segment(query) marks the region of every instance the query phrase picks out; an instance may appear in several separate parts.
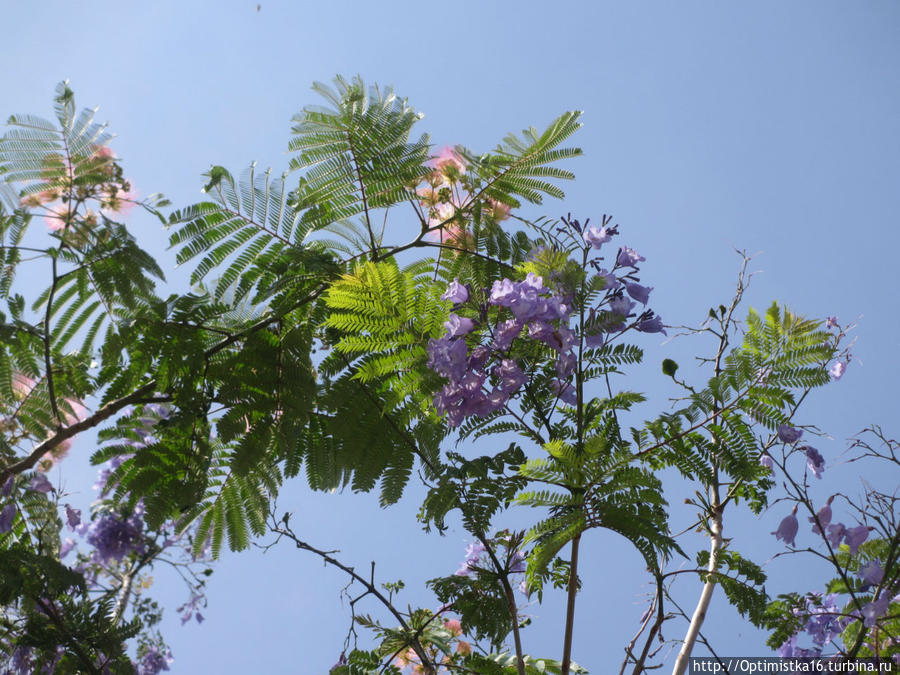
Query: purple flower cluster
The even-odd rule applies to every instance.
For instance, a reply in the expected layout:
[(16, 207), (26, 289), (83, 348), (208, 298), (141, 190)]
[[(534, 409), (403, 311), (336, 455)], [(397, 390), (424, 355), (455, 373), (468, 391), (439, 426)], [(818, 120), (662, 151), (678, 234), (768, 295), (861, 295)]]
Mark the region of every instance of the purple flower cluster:
[[(495, 328), (491, 345), (479, 345), (470, 352), (464, 337), (476, 327), (473, 319), (452, 313), (445, 324), (446, 332), (440, 339), (431, 339), (427, 348), (429, 356), (428, 366), (449, 381), (435, 396), (434, 404), (439, 414), (446, 415), (448, 425), (458, 427), (467, 416), (483, 417), (503, 408), (509, 400), (526, 382), (527, 376), (509, 352), (514, 340), (523, 335), (546, 344), (557, 352), (555, 389), (564, 401), (574, 403), (574, 389), (567, 381), (574, 371), (576, 360), (572, 349), (577, 337), (567, 324), (572, 306), (545, 286), (541, 277), (529, 273), (524, 280), (518, 282), (507, 279), (494, 282), (488, 301), (489, 305), (508, 309), (514, 318), (499, 322)], [(455, 279), (441, 297), (459, 306), (468, 301), (470, 292)]]
[(142, 509), (140, 505), (132, 515), (125, 517), (113, 512), (107, 512), (92, 522), (87, 531), (86, 539), (95, 549), (92, 557), (95, 562), (107, 564), (112, 560), (120, 561), (133, 552), (141, 555), (145, 549), (143, 531)]
[(171, 650), (167, 649), (163, 652), (158, 646), (150, 646), (143, 654), (139, 662), (135, 666), (136, 675), (156, 675), (163, 671), (170, 671), (169, 667), (174, 661)]
[(791, 636), (778, 650), (779, 657), (821, 657), (823, 647), (831, 642), (844, 631), (849, 624), (854, 620), (852, 616), (842, 616), (842, 610), (836, 605), (837, 594), (829, 594), (823, 598), (816, 593), (812, 597), (807, 597), (805, 609), (795, 608), (793, 612), (795, 616), (806, 616), (806, 622), (801, 630), (811, 636), (814, 645), (811, 649), (797, 647), (798, 633)]

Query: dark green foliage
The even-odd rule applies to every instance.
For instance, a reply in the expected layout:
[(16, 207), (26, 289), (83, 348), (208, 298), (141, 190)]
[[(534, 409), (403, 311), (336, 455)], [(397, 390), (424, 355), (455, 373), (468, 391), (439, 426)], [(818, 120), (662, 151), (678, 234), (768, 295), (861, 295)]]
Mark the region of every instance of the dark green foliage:
[(517, 493), (526, 485), (527, 481), (515, 472), (525, 461), (525, 454), (517, 444), (511, 444), (507, 449), (490, 456), (483, 456), (468, 460), (458, 453), (448, 453), (447, 459), (452, 463), (444, 467), (435, 485), (429, 491), (422, 505), (419, 517), (427, 526), (434, 525), (440, 532), (446, 529), (445, 517), (452, 511), (457, 509), (461, 512), (463, 523), (467, 531), (482, 534), (489, 531), (493, 517), (499, 512), (509, 507)]
[(390, 90), (382, 90), (376, 86), (368, 90), (360, 78), (349, 81), (337, 76), (333, 89), (321, 83), (314, 84), (314, 90), (326, 99), (328, 107), (311, 106), (295, 117), (289, 150), (295, 154), (290, 163), (291, 170), (303, 170), (299, 186), (291, 195), (291, 204), (301, 214), (301, 222), (305, 227), (316, 229), (362, 214), (370, 231), (375, 227), (369, 211), (417, 199), (414, 187), (426, 172), (423, 165), (428, 156), (428, 136), (411, 139), (412, 126), (422, 117)]
[[(767, 577), (759, 565), (748, 560), (735, 551), (726, 548), (719, 551), (717, 556), (718, 570), (726, 569), (728, 573), (720, 573), (712, 575), (713, 580), (721, 585), (730, 602), (742, 616), (746, 616), (756, 627), (765, 626), (765, 617), (768, 600), (764, 585)], [(709, 551), (700, 551), (697, 555), (697, 565), (706, 568), (709, 561)]]
[(464, 632), (479, 640), (487, 639), (496, 647), (500, 646), (512, 629), (512, 622), (503, 588), (493, 571), (485, 569), (472, 572), (471, 578), (455, 575), (433, 579), (426, 583), (434, 592), (438, 601), (444, 604), (453, 602), (454, 611), (459, 614)]
[(652, 467), (674, 466), (686, 477), (711, 485), (715, 468), (736, 481), (731, 492), (736, 499), (746, 499), (754, 512), (759, 513), (766, 503), (766, 494), (771, 485), (770, 472), (759, 465), (759, 457), (767, 440), (758, 436), (753, 427), (757, 423), (770, 432), (790, 418), (797, 401), (794, 390), (822, 386), (830, 380), (824, 366), (834, 353), (829, 336), (818, 323), (800, 318), (774, 304), (762, 318), (751, 309), (742, 346), (728, 353), (718, 374), (709, 380), (705, 389), (691, 392), (688, 404), (647, 424), (645, 432), (632, 431), (640, 452)]
[(30, 647), (34, 649), (37, 665), (57, 662), (55, 673), (100, 672), (102, 664), (114, 673), (132, 673), (132, 666), (123, 650), (124, 641), (136, 635), (140, 626), (135, 622), (116, 626), (111, 620), (112, 602), (109, 598), (92, 600), (88, 597), (83, 576), (48, 556), (36, 554), (19, 545), (0, 551), (0, 603), (6, 607), (8, 619), (10, 609), (22, 616), (21, 623), (16, 629), (17, 637), (12, 637), (13, 625), (0, 622), (0, 645), (11, 647)]

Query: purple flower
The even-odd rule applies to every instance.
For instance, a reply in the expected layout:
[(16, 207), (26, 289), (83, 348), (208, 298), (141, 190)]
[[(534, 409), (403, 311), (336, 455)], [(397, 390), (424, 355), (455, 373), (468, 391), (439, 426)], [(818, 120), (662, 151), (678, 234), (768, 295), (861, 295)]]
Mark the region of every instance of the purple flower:
[(453, 338), (467, 334), (474, 329), (474, 323), (472, 319), (465, 317), (461, 317), (454, 313), (450, 313), (448, 321), (443, 324), (447, 331), (446, 337)]
[(803, 431), (795, 428), (787, 424), (782, 424), (777, 426), (777, 434), (780, 441), (788, 444), (796, 442), (802, 435)]
[(431, 339), (427, 349), (430, 357), (427, 366), (452, 382), (458, 382), (466, 372), (467, 360), (467, 347), (464, 340), (453, 340), (445, 336), (439, 339)]
[(2, 534), (10, 531), (15, 520), (17, 512), (16, 506), (10, 502), (0, 512), (0, 534)]
[(120, 561), (126, 556), (133, 552), (142, 553), (144, 548), (142, 536), (143, 532), (143, 523), (137, 513), (123, 519), (117, 513), (106, 513), (93, 522), (88, 531), (86, 539), (95, 549), (94, 557), (100, 562), (106, 563), (113, 559)]
[(71, 550), (73, 550), (76, 544), (75, 540), (71, 538), (66, 538), (62, 545), (60, 549), (59, 556), (60, 560), (66, 557)]
[(790, 515), (784, 518), (781, 522), (777, 530), (771, 533), (777, 538), (792, 546), (795, 546), (795, 539), (799, 525), (796, 517), (797, 505), (795, 505)]
[(482, 555), (486, 550), (483, 544), (478, 540), (467, 545), (465, 557), (459, 568), (454, 574), (458, 576), (468, 576), (476, 565), (477, 566)]
[(15, 482), (15, 476), (10, 476), (4, 484), (0, 493), (3, 497), (7, 497), (10, 495)]
[(45, 494), (55, 490), (44, 473), (37, 473), (33, 478), (29, 486), (29, 489), (35, 491), (40, 492)]
[(81, 510), (72, 508), (68, 503), (65, 507), (68, 528), (74, 531), (81, 523)]
[(518, 336), (522, 329), (523, 323), (517, 320), (512, 319), (501, 322), (498, 326), (494, 334), (494, 340), (493, 345), (495, 350), (502, 351), (506, 351), (511, 345), (513, 340)]
[(817, 512), (816, 517), (808, 517), (809, 522), (813, 524), (812, 531), (815, 534), (821, 534), (821, 531), (816, 523), (816, 518), (817, 518), (822, 527), (828, 527), (832, 518), (832, 513), (831, 504), (834, 498), (833, 494), (827, 501), (825, 505)]
[(636, 328), (639, 332), (650, 333), (660, 333), (667, 334), (662, 323), (661, 318), (657, 315), (653, 315), (651, 311), (650, 316), (643, 319), (637, 324)]
[(596, 249), (600, 249), (603, 244), (609, 242), (611, 239), (612, 233), (605, 227), (599, 228), (595, 226), (588, 227), (583, 236), (585, 242)]
[(159, 671), (170, 671), (169, 665), (174, 661), (171, 652), (168, 648), (163, 654), (157, 646), (152, 646), (147, 649), (136, 668), (136, 675), (158, 675)]
[(764, 453), (760, 456), (759, 461), (760, 465), (764, 466), (770, 469), (770, 470), (774, 470), (774, 460), (768, 453)]
[(880, 584), (884, 577), (884, 570), (881, 565), (879, 560), (875, 559), (868, 562), (861, 566), (858, 572), (859, 577), (868, 584), (876, 586)]
[(602, 277), (605, 281), (604, 290), (614, 290), (621, 286), (621, 283), (617, 277), (611, 272), (605, 269), (600, 269), (598, 272), (598, 276)]
[(837, 548), (845, 534), (846, 530), (845, 526), (841, 523), (836, 523), (828, 526), (827, 527), (828, 532), (827, 537), (832, 547)]
[(523, 573), (526, 571), (525, 554), (523, 551), (519, 550), (515, 552), (510, 560), (509, 572), (514, 573)]
[(891, 603), (891, 598), (889, 594), (884, 593), (876, 600), (874, 600), (862, 608), (862, 615), (864, 619), (864, 625), (867, 627), (872, 627), (880, 617), (886, 613)]
[(830, 329), (836, 327), (838, 324), (838, 320), (836, 316), (826, 317), (826, 329)]
[(609, 311), (623, 319), (628, 317), (635, 306), (635, 303), (622, 296), (618, 296), (609, 301)]
[(846, 368), (846, 364), (840, 361), (838, 361), (831, 366), (829, 370), (830, 376), (835, 380), (840, 380), (844, 373)]
[(560, 400), (569, 405), (573, 406), (577, 405), (577, 392), (574, 386), (569, 383), (555, 379), (550, 382), (552, 390), (556, 393)]
[(518, 296), (518, 288), (511, 280), (504, 278), (493, 283), (489, 299), (491, 304), (509, 307)]
[(510, 359), (503, 359), (500, 365), (494, 369), (494, 375), (500, 379), (500, 390), (508, 394), (514, 393), (524, 384), (527, 378), (516, 362)]
[(468, 365), (469, 369), (476, 370), (481, 369), (487, 361), (490, 355), (490, 348), (486, 346), (482, 345), (475, 348), (469, 356), (468, 359)]
[(577, 364), (577, 359), (574, 353), (569, 351), (559, 355), (555, 365), (555, 369), (558, 377), (562, 379), (568, 378), (574, 371)]
[(818, 450), (810, 446), (804, 446), (805, 453), (807, 458), (807, 465), (817, 478), (821, 479), (822, 473), (824, 471), (825, 463), (824, 459), (818, 451)]
[(778, 655), (783, 658), (789, 658), (795, 656), (797, 638), (797, 634), (793, 635), (781, 645), (777, 651)]
[(202, 623), (204, 619), (199, 610), (201, 604), (205, 605), (204, 596), (196, 593), (192, 593), (191, 598), (185, 603), (177, 608), (176, 611), (181, 612), (181, 623), (183, 625), (193, 617), (198, 623)]
[(859, 546), (869, 537), (870, 527), (863, 525), (852, 528), (847, 528), (844, 533), (844, 541), (850, 549), (851, 554), (855, 555), (857, 553)]
[(448, 300), (455, 304), (460, 304), (466, 302), (469, 297), (469, 293), (466, 287), (459, 283), (457, 279), (454, 279), (448, 286), (447, 290), (439, 297), (444, 300)]
[(616, 264), (620, 266), (625, 266), (636, 267), (637, 262), (642, 262), (646, 260), (645, 257), (641, 256), (634, 250), (628, 247), (621, 247), (618, 253)]
[(650, 293), (653, 289), (649, 287), (646, 287), (636, 283), (625, 281), (625, 289), (630, 297), (646, 306)]

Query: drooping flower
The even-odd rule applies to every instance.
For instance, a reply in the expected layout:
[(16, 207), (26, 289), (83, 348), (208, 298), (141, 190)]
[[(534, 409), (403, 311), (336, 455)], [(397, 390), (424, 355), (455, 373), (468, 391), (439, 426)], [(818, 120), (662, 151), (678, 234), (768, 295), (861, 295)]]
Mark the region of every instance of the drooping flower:
[(838, 319), (836, 316), (826, 317), (826, 329), (832, 329), (838, 325)]
[(598, 276), (603, 278), (605, 282), (604, 290), (615, 290), (623, 284), (611, 271), (604, 269), (600, 269), (597, 274)]
[(494, 335), (493, 347), (498, 351), (506, 351), (511, 346), (512, 342), (519, 334), (523, 327), (523, 322), (514, 319), (510, 319), (502, 322), (498, 325)]
[(846, 529), (844, 533), (844, 541), (850, 549), (851, 554), (855, 555), (857, 553), (859, 546), (869, 537), (870, 527), (863, 525)]
[(842, 377), (846, 369), (846, 365), (844, 362), (838, 361), (831, 366), (829, 370), (830, 376), (835, 380), (840, 380)]
[(795, 539), (799, 525), (796, 517), (797, 507), (796, 503), (790, 515), (784, 518), (781, 522), (777, 530), (771, 533), (778, 539), (782, 540), (786, 544), (795, 546)]
[(884, 577), (884, 570), (881, 565), (879, 560), (873, 559), (861, 566), (858, 572), (859, 577), (869, 585), (877, 586), (881, 583)]
[(638, 302), (646, 306), (649, 299), (649, 294), (653, 289), (650, 287), (646, 287), (636, 283), (625, 281), (625, 289), (629, 296)]
[(37, 473), (32, 479), (29, 486), (30, 490), (46, 494), (54, 490), (53, 486), (47, 478), (45, 474), (41, 473)]
[(636, 267), (637, 263), (645, 261), (647, 259), (636, 252), (635, 250), (624, 246), (620, 248), (617, 257), (617, 265), (625, 267), (624, 266)]
[(815, 447), (808, 446), (804, 446), (805, 453), (807, 458), (807, 465), (816, 477), (820, 479), (824, 470), (825, 464), (824, 458), (822, 456)]
[(447, 290), (439, 297), (444, 300), (448, 300), (456, 304), (460, 304), (466, 302), (469, 297), (469, 293), (465, 285), (459, 283), (458, 279), (454, 279), (448, 286)]
[(841, 523), (836, 523), (827, 526), (828, 533), (827, 538), (833, 548), (837, 548), (844, 536), (847, 528)]
[(10, 531), (15, 520), (17, 512), (16, 506), (10, 502), (0, 512), (0, 534), (2, 534)]
[(759, 463), (763, 466), (767, 467), (771, 470), (774, 470), (774, 461), (772, 457), (767, 453), (763, 453), (759, 459)]
[(81, 523), (81, 510), (73, 508), (67, 503), (65, 507), (68, 528), (74, 531)]
[(815, 534), (821, 534), (821, 531), (816, 523), (816, 517), (823, 528), (829, 526), (832, 518), (832, 513), (831, 504), (834, 498), (833, 494), (827, 501), (825, 505), (820, 508), (815, 517), (809, 517), (808, 519), (811, 524), (812, 522), (812, 532)]
[(461, 317), (454, 313), (450, 313), (448, 321), (443, 324), (447, 331), (446, 337), (455, 338), (470, 333), (474, 328), (474, 321), (467, 317)]
[(500, 379), (500, 390), (509, 394), (513, 393), (519, 389), (525, 382), (527, 378), (524, 373), (515, 361), (511, 359), (503, 359), (500, 365), (494, 369), (494, 375)]
[(641, 320), (636, 326), (637, 331), (647, 333), (662, 333), (667, 336), (661, 317), (650, 312), (650, 316)]
[(777, 426), (777, 434), (780, 441), (788, 444), (796, 442), (802, 436), (803, 432), (802, 430), (793, 427), (787, 424), (782, 424)]
[(467, 348), (464, 340), (454, 339), (445, 336), (439, 339), (431, 339), (427, 349), (429, 356), (428, 367), (455, 383), (463, 377), (466, 371)]
[(884, 593), (877, 599), (872, 601), (862, 608), (862, 615), (864, 619), (864, 626), (869, 627), (874, 626), (878, 619), (882, 617), (887, 611), (891, 603), (891, 598), (889, 593)]

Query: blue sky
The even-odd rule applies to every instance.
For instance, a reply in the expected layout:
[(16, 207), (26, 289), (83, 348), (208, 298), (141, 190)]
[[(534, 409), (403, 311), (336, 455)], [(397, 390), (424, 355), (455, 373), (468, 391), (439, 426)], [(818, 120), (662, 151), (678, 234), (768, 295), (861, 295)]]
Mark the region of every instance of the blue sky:
[[(163, 192), (178, 206), (199, 200), (203, 172), (214, 162), (238, 172), (250, 162), (285, 169), (290, 116), (317, 99), (308, 86), (339, 73), (391, 85), (426, 115), (420, 126), (440, 145), (460, 143), (486, 151), (510, 131), (546, 124), (564, 110), (584, 109), (584, 129), (572, 140), (586, 152), (569, 166), (577, 175), (564, 203), (546, 203), (528, 214), (615, 215), (624, 242), (646, 255), (642, 281), (654, 287), (653, 304), (668, 324), (695, 324), (730, 295), (739, 262), (734, 248), (758, 254), (748, 303), (761, 308), (778, 299), (803, 314), (858, 322), (854, 359), (842, 381), (815, 394), (800, 422), (818, 425), (834, 439), (819, 444), (841, 488), (860, 491), (854, 466), (836, 466), (846, 438), (872, 422), (896, 433), (899, 315), (895, 288), (900, 180), (900, 5), (894, 2), (594, 2), (319, 3), (263, 1), (259, 12), (255, 2), (7, 2), (2, 9), (6, 65), (0, 72), (0, 118), (18, 111), (50, 116), (53, 87), (69, 77), (80, 106), (102, 106), (98, 115), (120, 135), (112, 144), (141, 193)], [(181, 627), (172, 610), (164, 628), (176, 658), (174, 673), (325, 672), (340, 652), (349, 614), (338, 595), (346, 580), (308, 555), (282, 544), (268, 551), (225, 555), (211, 581), (206, 623)], [(279, 502), (311, 544), (341, 549), (343, 560), (365, 569), (374, 558), (381, 580), (404, 579), (411, 603), (432, 603), (420, 590), (425, 579), (455, 570), (467, 540), (459, 528), (443, 538), (421, 534), (414, 520), (416, 490), (397, 506), (380, 511), (375, 495), (313, 495), (301, 482), (289, 485)], [(617, 664), (643, 610), (641, 560), (610, 533), (591, 533), (585, 546), (585, 588), (577, 610), (575, 657), (597, 674)], [(669, 355), (694, 375), (690, 355), (710, 346), (694, 342), (646, 340), (647, 363), (626, 386), (648, 392), (647, 418), (669, 405), (658, 363)], [(743, 624), (724, 603), (715, 603), (707, 634), (722, 654), (765, 654), (764, 638)], [(775, 507), (758, 519), (745, 517), (726, 523), (726, 533), (763, 562), (780, 550), (770, 535), (784, 514)], [(537, 655), (558, 656), (562, 637), (562, 605), (555, 600), (527, 609), (536, 619), (523, 635), (528, 650)], [(770, 591), (817, 589), (823, 580), (800, 559), (772, 562)], [(82, 439), (63, 468), (63, 478), (89, 500), (91, 441)], [(133, 225), (141, 241), (172, 271), (174, 263), (157, 222), (136, 215)], [(161, 573), (155, 591), (172, 608), (184, 600), (182, 589)], [(682, 582), (686, 607), (693, 607), (699, 585)], [(184, 271), (169, 273), (173, 289), (184, 289)], [(684, 627), (672, 625), (665, 637), (680, 637)]]

